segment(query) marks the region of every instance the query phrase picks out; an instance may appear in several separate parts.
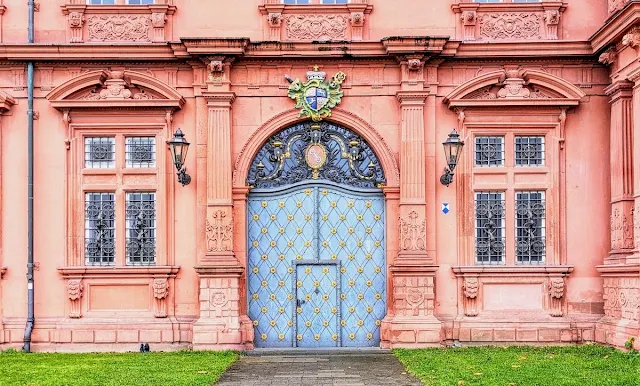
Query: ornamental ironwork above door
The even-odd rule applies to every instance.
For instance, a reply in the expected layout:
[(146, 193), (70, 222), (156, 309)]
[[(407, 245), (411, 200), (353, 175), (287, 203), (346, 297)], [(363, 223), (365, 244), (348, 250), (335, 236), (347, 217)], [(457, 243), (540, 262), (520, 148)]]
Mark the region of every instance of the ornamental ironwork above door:
[(383, 186), (386, 182), (380, 162), (371, 148), (360, 136), (345, 128), (329, 122), (314, 123), (304, 122), (289, 127), (274, 135), (258, 152), (252, 163), (247, 180), (248, 185), (254, 188), (271, 188), (284, 186), (306, 180), (326, 180), (336, 183), (362, 188), (374, 188)]

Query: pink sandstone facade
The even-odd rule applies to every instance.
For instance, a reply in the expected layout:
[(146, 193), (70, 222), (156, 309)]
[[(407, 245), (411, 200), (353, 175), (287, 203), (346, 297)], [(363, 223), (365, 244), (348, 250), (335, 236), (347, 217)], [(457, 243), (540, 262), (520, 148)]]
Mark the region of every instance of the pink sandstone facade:
[[(622, 347), (629, 337), (640, 337), (640, 0), (589, 0), (473, 2), (469, 0), (363, 0), (286, 3), (279, 0), (198, 0), (112, 1), (60, 0), (36, 1), (34, 44), (27, 44), (27, 1), (0, 0), (0, 214), (0, 349), (22, 346), (27, 316), (27, 61), (34, 61), (34, 164), (35, 326), (31, 338), (34, 351), (124, 351), (148, 342), (152, 350), (316, 346), (422, 347), (458, 342), (464, 345), (492, 343), (529, 344), (598, 342)], [(320, 154), (317, 165), (279, 149), (294, 126), (320, 153), (339, 141), (338, 155)], [(192, 183), (179, 184), (167, 142), (179, 127), (191, 144), (185, 166)], [(439, 183), (447, 163), (441, 145), (454, 127), (465, 143), (450, 186)], [(327, 106), (325, 85), (338, 100), (319, 123), (300, 115), (302, 105)], [(296, 223), (296, 209), (307, 208), (305, 194), (314, 209), (303, 217), (320, 228), (279, 227), (280, 214)], [(304, 177), (292, 182), (264, 177), (273, 165), (286, 169), (294, 161)], [(322, 234), (323, 209), (336, 208), (336, 218), (356, 224)], [(361, 183), (370, 182), (367, 170), (381, 178), (356, 194), (343, 173), (362, 173)], [(306, 91), (297, 107), (295, 86), (316, 78), (325, 86)], [(313, 284), (308, 295), (301, 275), (315, 273), (338, 278)], [(290, 242), (282, 247), (274, 235), (263, 253), (260, 235), (279, 234)], [(334, 307), (303, 308), (318, 294)], [(371, 227), (357, 224), (379, 202)], [(327, 172), (327, 157), (344, 161), (334, 174)], [(323, 262), (323, 248), (344, 247)], [(351, 199), (322, 202), (334, 193)], [(379, 263), (368, 266), (369, 246)], [(296, 232), (304, 249), (296, 256)], [(362, 207), (363, 215), (346, 209)]]

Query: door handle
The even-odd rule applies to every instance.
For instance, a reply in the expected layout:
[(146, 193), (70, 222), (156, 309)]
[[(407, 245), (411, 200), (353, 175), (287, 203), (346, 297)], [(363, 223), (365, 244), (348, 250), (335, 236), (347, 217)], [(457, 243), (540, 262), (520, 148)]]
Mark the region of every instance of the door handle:
[(306, 303), (306, 301), (304, 300), (296, 299), (296, 303), (297, 307), (300, 307), (301, 305)]

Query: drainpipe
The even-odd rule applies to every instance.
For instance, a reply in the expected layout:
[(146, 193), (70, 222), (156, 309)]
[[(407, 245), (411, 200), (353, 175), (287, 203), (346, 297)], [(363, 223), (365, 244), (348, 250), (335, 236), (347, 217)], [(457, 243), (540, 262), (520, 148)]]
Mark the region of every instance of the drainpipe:
[[(28, 235), (27, 256), (28, 260), (27, 269), (27, 278), (28, 314), (24, 338), (23, 352), (29, 353), (31, 350), (31, 337), (34, 326), (35, 319), (34, 314), (34, 267), (33, 244), (33, 187), (34, 165), (33, 142), (33, 132), (34, 120), (33, 116), (34, 88), (34, 63), (30, 61), (27, 68), (27, 102), (28, 128), (27, 132), (28, 140)], [(28, 43), (34, 43), (34, 0), (28, 0)]]

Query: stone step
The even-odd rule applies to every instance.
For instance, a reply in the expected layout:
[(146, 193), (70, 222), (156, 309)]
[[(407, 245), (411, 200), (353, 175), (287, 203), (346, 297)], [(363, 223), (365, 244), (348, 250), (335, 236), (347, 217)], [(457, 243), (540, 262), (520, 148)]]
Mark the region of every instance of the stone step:
[(323, 356), (346, 355), (386, 355), (391, 354), (391, 350), (378, 348), (319, 348), (315, 349), (301, 348), (258, 348), (250, 351), (246, 351), (244, 354), (248, 356)]

